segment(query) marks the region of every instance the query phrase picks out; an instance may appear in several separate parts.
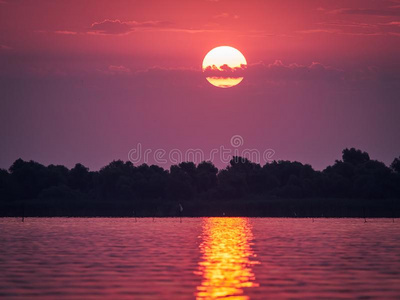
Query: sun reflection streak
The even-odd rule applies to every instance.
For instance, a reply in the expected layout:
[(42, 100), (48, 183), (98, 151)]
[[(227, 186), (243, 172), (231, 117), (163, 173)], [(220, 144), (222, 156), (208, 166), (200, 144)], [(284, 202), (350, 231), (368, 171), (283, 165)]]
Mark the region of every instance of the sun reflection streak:
[(197, 299), (248, 299), (244, 294), (244, 288), (256, 287), (255, 276), (252, 270), (252, 265), (259, 263), (253, 260), (255, 256), (251, 248), (251, 242), (253, 238), (249, 221), (245, 218), (205, 218), (203, 222), (203, 232), (202, 237), (203, 241), (200, 245), (200, 249), (202, 253), (202, 260), (199, 264), (199, 274), (203, 277), (202, 282), (197, 289)]

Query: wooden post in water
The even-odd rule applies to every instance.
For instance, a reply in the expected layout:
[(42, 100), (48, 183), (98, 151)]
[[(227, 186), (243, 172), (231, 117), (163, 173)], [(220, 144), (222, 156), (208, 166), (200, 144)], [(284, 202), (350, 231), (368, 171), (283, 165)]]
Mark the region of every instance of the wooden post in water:
[(182, 217), (183, 207), (181, 203), (179, 203), (179, 211), (180, 219), (180, 223), (182, 223)]
[(394, 199), (392, 199), (392, 222), (394, 223), (395, 214)]
[(22, 210), (22, 222), (24, 222), (25, 214), (25, 203), (23, 203)]
[(133, 213), (133, 215), (135, 219), (135, 222), (137, 222), (137, 220), (136, 215), (134, 210), (132, 211)]

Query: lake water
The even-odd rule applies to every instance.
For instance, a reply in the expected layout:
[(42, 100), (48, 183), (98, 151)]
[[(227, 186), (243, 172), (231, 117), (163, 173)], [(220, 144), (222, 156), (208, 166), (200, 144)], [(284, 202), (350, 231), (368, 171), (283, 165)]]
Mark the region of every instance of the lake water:
[(6, 299), (12, 298), (85, 299), (99, 298), (118, 299), (235, 299), (325, 299), (352, 298), (375, 299), (400, 299), (400, 220), (382, 219), (371, 219), (366, 223), (360, 219), (297, 219), (251, 218), (184, 218), (180, 224), (179, 219), (161, 219), (99, 218), (27, 218), (24, 223), (14, 218), (1, 218), (0, 225), (0, 297)]

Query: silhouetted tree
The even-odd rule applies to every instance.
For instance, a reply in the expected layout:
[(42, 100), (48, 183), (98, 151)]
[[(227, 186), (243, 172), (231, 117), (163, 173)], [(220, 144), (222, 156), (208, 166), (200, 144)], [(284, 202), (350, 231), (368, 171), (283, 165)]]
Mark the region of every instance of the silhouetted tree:
[(68, 176), (68, 183), (71, 188), (83, 192), (87, 191), (90, 185), (90, 176), (89, 169), (83, 165), (79, 163), (75, 165), (75, 167), (70, 170)]
[(353, 189), (353, 196), (361, 198), (384, 198), (392, 196), (391, 189), (391, 180), (392, 174), (389, 168), (387, 168), (382, 162), (371, 160), (359, 165), (355, 170)]
[(168, 172), (162, 168), (154, 165), (150, 166), (144, 164), (138, 167), (137, 167), (133, 175), (133, 189), (134, 193), (138, 198), (143, 199), (160, 199), (166, 197), (166, 190), (168, 179)]
[(45, 199), (53, 199), (51, 200), (57, 199), (70, 200), (75, 199), (79, 197), (78, 193), (73, 191), (72, 189), (65, 185), (60, 185), (56, 186), (52, 186), (43, 190), (39, 195), (38, 198)]
[(133, 176), (135, 172), (135, 168), (131, 162), (125, 162), (118, 160), (112, 162), (108, 165), (102, 168), (99, 172), (99, 174), (96, 178), (96, 186), (97, 190), (100, 190), (100, 197), (105, 200), (114, 201), (117, 199), (124, 200), (130, 200), (134, 197), (133, 188)]
[(390, 166), (393, 171), (400, 174), (400, 156), (399, 158), (395, 158), (393, 162), (392, 162)]
[(216, 188), (217, 186), (217, 177), (218, 169), (210, 162), (203, 161), (197, 166), (196, 173), (196, 181), (197, 189), (198, 193), (207, 192)]
[(17, 197), (20, 197), (22, 199), (33, 199), (37, 197), (42, 190), (52, 185), (51, 184), (50, 174), (45, 166), (33, 161), (26, 162), (21, 159), (17, 159), (9, 169), (12, 179), (15, 183), (17, 188)]
[(348, 149), (347, 148), (343, 150), (342, 155), (343, 153), (342, 158), (344, 163), (349, 163), (355, 165), (361, 164), (366, 162), (370, 160), (369, 154), (360, 150), (358, 150), (354, 148)]
[(36, 213), (43, 212), (65, 211), (92, 215), (99, 211), (106, 215), (114, 211), (131, 216), (133, 210), (149, 215), (176, 214), (178, 203), (183, 203), (187, 213), (200, 215), (236, 209), (236, 214), (241, 214), (244, 208), (253, 210), (255, 215), (273, 208), (282, 215), (293, 215), (294, 207), (302, 206), (303, 212), (313, 212), (315, 208), (314, 202), (318, 201), (320, 209), (329, 212), (331, 208), (340, 205), (327, 199), (341, 199), (341, 209), (364, 210), (366, 205), (372, 205), (377, 214), (381, 211), (389, 212), (392, 217), (400, 198), (400, 157), (395, 159), (389, 168), (381, 162), (370, 159), (368, 153), (352, 148), (343, 150), (342, 158), (322, 171), (315, 171), (310, 165), (288, 161), (275, 161), (262, 166), (242, 157), (233, 157), (227, 167), (219, 171), (211, 162), (202, 162), (197, 165), (192, 162), (184, 162), (170, 167), (169, 171), (157, 166), (144, 164), (136, 167), (130, 162), (114, 161), (97, 171), (91, 171), (80, 163), (70, 170), (63, 166), (55, 165), (44, 166), (36, 162), (19, 159), (12, 164), (9, 171), (0, 169), (0, 211), (3, 215), (21, 211), (22, 204)]
[(11, 177), (7, 170), (1, 169), (0, 170), (0, 201), (9, 201), (14, 199), (15, 197), (13, 194), (13, 190), (11, 178), (9, 177)]
[(190, 199), (194, 196), (195, 190), (195, 171), (196, 169), (194, 163), (182, 163), (178, 165), (174, 165), (170, 167), (170, 173), (168, 185), (168, 193), (170, 198), (181, 200), (182, 199)]
[(235, 198), (244, 196), (247, 193), (251, 193), (252, 185), (252, 178), (254, 174), (261, 171), (261, 167), (259, 164), (253, 163), (246, 158), (234, 156), (230, 161), (230, 162), (226, 169), (221, 171), (218, 175), (218, 179), (220, 186), (220, 193), (224, 198), (231, 197), (235, 197)]

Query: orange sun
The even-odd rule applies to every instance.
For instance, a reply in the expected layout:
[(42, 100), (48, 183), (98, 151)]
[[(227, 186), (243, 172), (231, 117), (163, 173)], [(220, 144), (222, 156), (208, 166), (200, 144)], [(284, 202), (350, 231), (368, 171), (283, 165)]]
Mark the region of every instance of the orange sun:
[(226, 46), (221, 46), (213, 49), (205, 56), (202, 66), (203, 72), (206, 72), (206, 79), (213, 85), (217, 87), (223, 88), (227, 88), (235, 86), (239, 84), (243, 80), (243, 76), (236, 74), (247, 66), (247, 62), (243, 54), (238, 50), (232, 47)]

